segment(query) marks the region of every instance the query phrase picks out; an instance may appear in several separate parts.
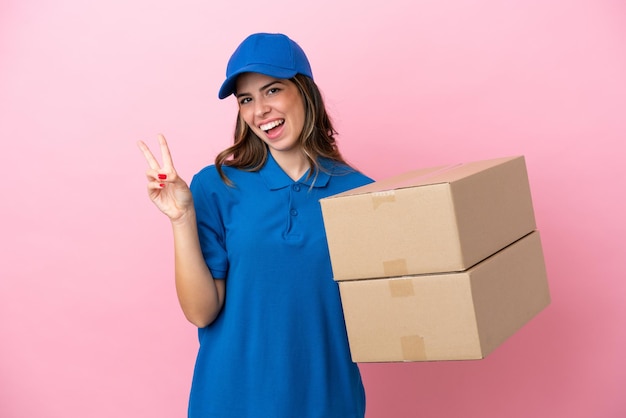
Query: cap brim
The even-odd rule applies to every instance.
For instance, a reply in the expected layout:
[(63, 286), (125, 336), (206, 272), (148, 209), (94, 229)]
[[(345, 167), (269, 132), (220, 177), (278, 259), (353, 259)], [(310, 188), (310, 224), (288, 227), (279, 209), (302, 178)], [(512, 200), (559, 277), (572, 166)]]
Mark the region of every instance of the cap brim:
[(274, 78), (287, 79), (294, 77), (297, 73), (297, 71), (283, 68), (270, 66), (266, 64), (252, 64), (238, 70), (238, 71), (230, 75), (223, 83), (218, 94), (219, 99), (223, 99), (235, 93), (236, 81), (238, 76), (244, 73), (253, 72), (263, 74)]

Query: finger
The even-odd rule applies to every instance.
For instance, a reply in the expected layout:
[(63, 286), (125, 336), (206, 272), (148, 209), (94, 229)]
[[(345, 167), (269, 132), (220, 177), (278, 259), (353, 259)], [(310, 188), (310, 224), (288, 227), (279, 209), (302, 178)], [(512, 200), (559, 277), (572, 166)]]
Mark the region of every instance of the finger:
[(160, 166), (158, 162), (152, 153), (147, 146), (143, 141), (138, 141), (137, 143), (151, 169), (155, 170), (159, 170)]
[(165, 138), (164, 135), (160, 134), (158, 136), (160, 145), (164, 168), (169, 170), (174, 171), (174, 167), (170, 151)]
[(171, 181), (175, 179), (175, 177), (171, 172), (169, 175), (165, 173), (161, 170), (148, 169), (145, 173), (148, 181), (155, 181), (162, 182)]
[(156, 190), (161, 190), (165, 188), (165, 183), (158, 181), (152, 181), (147, 184), (147, 187), (149, 191)]

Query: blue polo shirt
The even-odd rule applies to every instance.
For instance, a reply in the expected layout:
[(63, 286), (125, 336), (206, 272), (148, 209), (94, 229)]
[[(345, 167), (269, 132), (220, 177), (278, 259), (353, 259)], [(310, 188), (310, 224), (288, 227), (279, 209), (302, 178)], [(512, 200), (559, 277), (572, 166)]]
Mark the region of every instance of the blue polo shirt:
[(199, 330), (200, 345), (195, 367), (189, 403), (189, 418), (363, 418), (365, 411), (365, 395), (358, 367), (351, 361), (338, 287), (333, 279), (319, 199), (369, 183), (371, 179), (347, 167), (328, 160), (320, 160), (325, 169), (312, 177), (293, 181), (270, 156), (260, 171), (253, 172), (224, 167), (225, 174), (236, 184), (233, 188), (222, 182), (214, 166), (208, 166), (193, 177), (191, 188), (196, 208), (200, 242), (206, 262), (214, 277), (226, 279), (225, 307), (213, 324)]

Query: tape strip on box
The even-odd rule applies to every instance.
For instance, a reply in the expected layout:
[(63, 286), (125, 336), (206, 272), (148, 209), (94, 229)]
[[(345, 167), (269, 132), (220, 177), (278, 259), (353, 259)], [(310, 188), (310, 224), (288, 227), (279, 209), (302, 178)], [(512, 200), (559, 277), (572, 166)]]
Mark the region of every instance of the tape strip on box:
[(387, 191), (375, 192), (371, 194), (372, 205), (374, 210), (380, 206), (386, 203), (395, 203), (395, 190), (389, 190)]
[(383, 270), (386, 277), (391, 277), (408, 275), (408, 270), (407, 263), (406, 259), (402, 258), (404, 259), (400, 259), (388, 260), (383, 262)]
[(423, 337), (416, 335), (410, 335), (408, 336), (401, 337), (400, 341), (401, 345), (403, 360), (406, 361), (426, 361), (427, 359), (424, 341)]
[(388, 284), (391, 297), (406, 297), (415, 295), (412, 279), (393, 279), (389, 280)]

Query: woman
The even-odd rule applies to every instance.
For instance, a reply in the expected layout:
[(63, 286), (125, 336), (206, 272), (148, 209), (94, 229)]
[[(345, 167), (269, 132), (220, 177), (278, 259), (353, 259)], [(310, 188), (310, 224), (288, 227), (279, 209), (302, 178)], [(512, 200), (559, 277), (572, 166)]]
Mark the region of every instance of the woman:
[(176, 174), (165, 138), (159, 137), (163, 163), (162, 168), (143, 142), (138, 143), (151, 167), (147, 172), (150, 199), (170, 218), (174, 233), (176, 289), (182, 309), (187, 319), (199, 328), (200, 346), (193, 377), (189, 406), (189, 417), (247, 418), (355, 418), (364, 416), (365, 398), (358, 367), (351, 361), (337, 284), (333, 280), (319, 199), (369, 183), (371, 179), (350, 168), (343, 159), (335, 143), (335, 133), (312, 75), (308, 59), (300, 47), (285, 35), (260, 33), (247, 37), (233, 54), (227, 66), (227, 77), (219, 92), (221, 100), (234, 93), (239, 106), (234, 145), (219, 154), (214, 163), (194, 175), (190, 187)]

